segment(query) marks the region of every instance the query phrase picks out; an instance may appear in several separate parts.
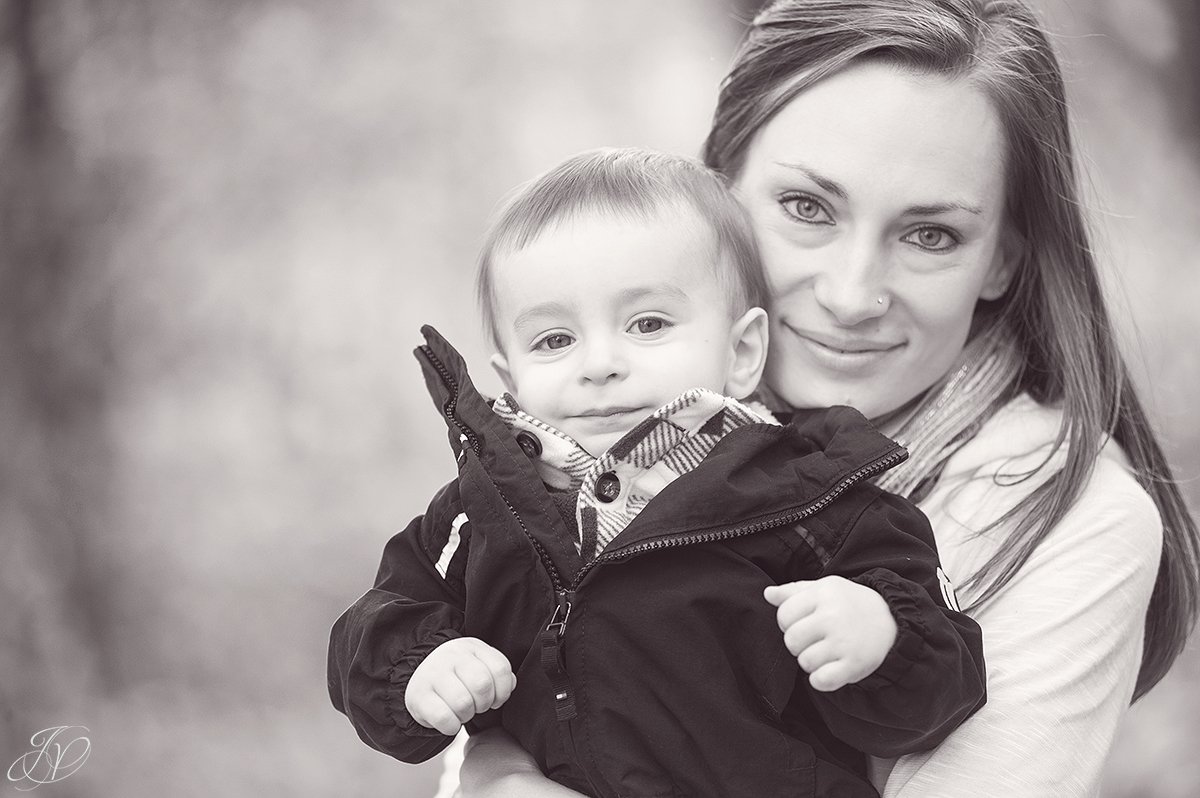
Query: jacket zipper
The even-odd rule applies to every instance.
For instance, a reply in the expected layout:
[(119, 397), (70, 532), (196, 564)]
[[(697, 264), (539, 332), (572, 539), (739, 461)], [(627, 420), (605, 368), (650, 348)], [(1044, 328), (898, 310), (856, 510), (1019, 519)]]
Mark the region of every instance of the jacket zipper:
[(449, 395), (442, 407), (443, 414), (459, 431), (476, 455), (480, 455), (481, 449), (478, 437), (470, 428), (458, 420), (455, 411), (460, 388), (457, 382), (443, 363), (428, 345), (422, 345), (418, 349), (439, 374), (449, 391)]
[(585, 564), (578, 573), (571, 587), (572, 595), (589, 571), (601, 564), (620, 561), (644, 552), (678, 546), (729, 539), (794, 522), (820, 511), (851, 486), (862, 480), (884, 471), (907, 458), (907, 451), (898, 446), (892, 450), (849, 474), (812, 502), (801, 507), (775, 514), (749, 524), (688, 535), (679, 535), (638, 544), (612, 552), (603, 553)]
[[(550, 680), (555, 698), (556, 715), (559, 720), (569, 720), (576, 717), (574, 698), (562, 657), (562, 639), (571, 610), (574, 591), (564, 587), (563, 580), (545, 549), (528, 529), (517, 510), (497, 486), (497, 492), (534, 548), (551, 581), (556, 596), (556, 606), (549, 622), (539, 635), (542, 667)], [(455, 426), (478, 457), (481, 451), (479, 441), (473, 430), (458, 420), (455, 414), (459, 385), (447, 368), (428, 345), (422, 345), (418, 349), (438, 373), (450, 393), (442, 408), (444, 414)]]

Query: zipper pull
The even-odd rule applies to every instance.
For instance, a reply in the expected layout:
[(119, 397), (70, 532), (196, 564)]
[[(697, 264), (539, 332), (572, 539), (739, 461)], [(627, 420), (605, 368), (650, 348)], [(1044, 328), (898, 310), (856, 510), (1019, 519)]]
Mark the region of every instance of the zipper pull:
[(561, 590), (556, 593), (557, 605), (547, 626), (540, 634), (542, 668), (549, 678), (555, 700), (556, 716), (559, 721), (569, 720), (577, 717), (573, 691), (563, 663), (563, 638), (572, 607), (570, 599), (573, 594)]

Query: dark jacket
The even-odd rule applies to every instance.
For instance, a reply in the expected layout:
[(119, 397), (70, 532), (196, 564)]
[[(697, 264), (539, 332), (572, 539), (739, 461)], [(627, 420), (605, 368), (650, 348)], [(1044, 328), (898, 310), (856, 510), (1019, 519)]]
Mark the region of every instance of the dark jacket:
[[(975, 623), (943, 603), (933, 535), (924, 516), (909, 503), (869, 485), (868, 478), (903, 460), (906, 452), (848, 407), (801, 413), (786, 426), (754, 425), (730, 431), (698, 467), (666, 486), (599, 556), (584, 563), (528, 456), (472, 385), (459, 356), (432, 328), (423, 328), (428, 344), (417, 350), (431, 392), (449, 427), (460, 475), (434, 498), (427, 512), (387, 543), (376, 584), (333, 625), (329, 656), (330, 697), (369, 745), (408, 762), (425, 761), (452, 739), (415, 723), (405, 709), (403, 691), (416, 666), (436, 645), (456, 636), (478, 637), (505, 653), (517, 674), (517, 688), (504, 706), (468, 722), (469, 731), (502, 724), (556, 781), (592, 796), (875, 796), (866, 778), (864, 753), (889, 757), (934, 746), (985, 701), (981, 632)], [(868, 585), (884, 595), (898, 624), (897, 640), (879, 670), (860, 682), (829, 693), (814, 691), (783, 643), (764, 586), (835, 574)]]

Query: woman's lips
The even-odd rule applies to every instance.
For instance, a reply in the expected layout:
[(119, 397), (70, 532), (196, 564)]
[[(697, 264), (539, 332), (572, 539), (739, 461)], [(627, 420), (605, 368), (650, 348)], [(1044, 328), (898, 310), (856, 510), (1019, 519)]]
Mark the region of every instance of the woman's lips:
[(794, 334), (818, 363), (836, 371), (854, 371), (872, 367), (891, 354), (903, 348), (904, 344), (873, 339), (853, 338), (825, 334), (820, 332), (798, 329), (785, 325), (788, 330)]

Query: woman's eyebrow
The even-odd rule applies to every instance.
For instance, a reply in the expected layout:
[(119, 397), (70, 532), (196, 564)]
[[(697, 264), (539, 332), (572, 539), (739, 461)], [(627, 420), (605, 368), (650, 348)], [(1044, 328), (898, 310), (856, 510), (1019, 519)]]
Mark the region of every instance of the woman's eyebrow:
[[(935, 203), (912, 205), (905, 209), (904, 214), (916, 216), (930, 216), (957, 210), (965, 211), (975, 215), (983, 215), (983, 209), (979, 206), (963, 202), (949, 201)], [(790, 170), (799, 172), (824, 190), (844, 200), (848, 200), (848, 191), (837, 182), (802, 164), (777, 161), (776, 165)]]
[(791, 170), (799, 172), (826, 191), (844, 200), (848, 199), (848, 193), (840, 184), (833, 180), (822, 175), (810, 168), (800, 164), (776, 161), (776, 165)]
[(977, 215), (983, 215), (983, 209), (978, 206), (960, 202), (944, 202), (930, 204), (909, 206), (905, 210), (904, 215), (925, 216), (936, 215), (957, 210), (965, 211)]

